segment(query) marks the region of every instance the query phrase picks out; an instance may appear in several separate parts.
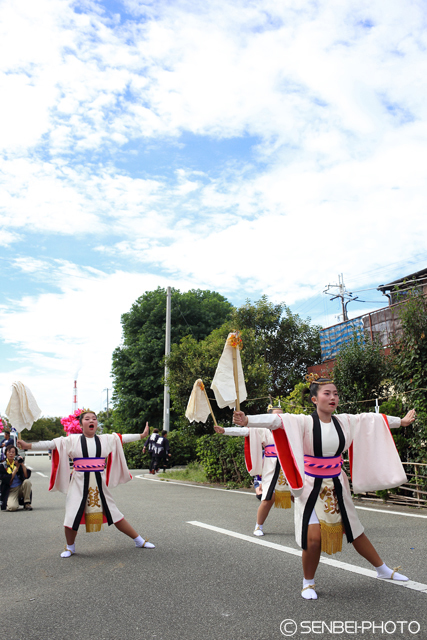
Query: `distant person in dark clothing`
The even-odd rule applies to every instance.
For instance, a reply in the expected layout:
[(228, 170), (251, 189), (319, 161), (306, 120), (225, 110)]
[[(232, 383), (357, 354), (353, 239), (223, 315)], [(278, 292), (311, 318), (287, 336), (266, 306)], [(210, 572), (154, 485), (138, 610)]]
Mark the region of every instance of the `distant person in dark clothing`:
[(166, 468), (167, 457), (171, 457), (169, 449), (169, 442), (166, 437), (168, 432), (163, 430), (162, 433), (159, 437), (155, 443), (154, 448), (154, 473), (159, 471), (159, 467), (163, 465), (163, 472), (165, 472)]
[[(143, 454), (147, 449), (151, 458), (150, 462), (149, 471), (150, 474), (155, 474), (154, 465), (154, 447), (156, 442), (159, 437), (159, 431), (156, 427), (153, 432), (145, 442), (143, 448)], [(148, 421), (146, 424), (148, 425)]]

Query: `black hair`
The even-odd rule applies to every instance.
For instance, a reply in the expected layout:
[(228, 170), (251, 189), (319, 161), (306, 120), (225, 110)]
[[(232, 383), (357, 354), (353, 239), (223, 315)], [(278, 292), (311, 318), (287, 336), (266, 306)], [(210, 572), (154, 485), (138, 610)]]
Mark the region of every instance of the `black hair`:
[(18, 449), (16, 445), (15, 444), (11, 444), (7, 446), (5, 450), (5, 455), (7, 455), (7, 453), (10, 449), (14, 448), (15, 450), (15, 455), (19, 454), (18, 453)]
[(267, 410), (268, 415), (269, 414), (272, 414), (274, 410), (281, 410), (282, 412), (282, 407), (278, 406), (271, 406), (271, 404)]
[(302, 391), (301, 398), (303, 406), (305, 403), (306, 396), (310, 396), (309, 397), (311, 401), (312, 396), (317, 397), (319, 389), (319, 387), (323, 386), (327, 384), (336, 384), (329, 378), (318, 378), (317, 380), (311, 383), (309, 387), (305, 387)]
[(162, 431), (162, 436), (168, 435), (166, 434), (169, 433), (165, 430)]
[(158, 428), (154, 428), (153, 431), (153, 433), (159, 433), (159, 429)]
[(81, 426), (82, 424), (83, 417), (89, 413), (90, 413), (94, 414), (97, 419), (97, 414), (93, 411), (89, 410), (81, 413), (78, 417), (78, 419)]

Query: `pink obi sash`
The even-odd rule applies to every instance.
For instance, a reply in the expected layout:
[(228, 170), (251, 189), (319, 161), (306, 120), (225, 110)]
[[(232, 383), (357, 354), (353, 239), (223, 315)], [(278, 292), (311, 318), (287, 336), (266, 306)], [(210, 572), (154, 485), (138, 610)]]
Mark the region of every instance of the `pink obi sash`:
[(264, 453), (265, 457), (276, 457), (277, 459), (277, 452), (276, 448), (274, 444), (269, 444), (271, 445), (266, 445), (264, 449)]
[(73, 461), (73, 467), (75, 471), (84, 472), (100, 472), (104, 471), (105, 463), (105, 458), (75, 458)]
[(305, 474), (312, 477), (327, 478), (331, 478), (339, 476), (343, 462), (341, 455), (332, 457), (317, 457), (304, 455), (304, 466)]

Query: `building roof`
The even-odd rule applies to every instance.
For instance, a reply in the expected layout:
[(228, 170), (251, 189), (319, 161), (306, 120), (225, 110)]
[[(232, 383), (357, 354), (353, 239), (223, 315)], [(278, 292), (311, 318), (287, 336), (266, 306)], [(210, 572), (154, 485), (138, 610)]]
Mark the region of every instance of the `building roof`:
[(395, 289), (396, 286), (400, 286), (404, 289), (415, 284), (427, 284), (427, 268), (416, 272), (403, 277), (390, 283), (383, 285), (378, 286), (376, 289), (384, 293), (391, 290)]

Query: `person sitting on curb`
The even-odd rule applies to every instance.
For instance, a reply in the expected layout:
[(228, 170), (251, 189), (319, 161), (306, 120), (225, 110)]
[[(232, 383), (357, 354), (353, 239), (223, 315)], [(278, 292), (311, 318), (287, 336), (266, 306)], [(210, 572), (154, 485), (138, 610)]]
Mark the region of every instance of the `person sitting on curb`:
[(23, 499), (24, 505), (24, 510), (32, 511), (31, 500), (31, 495), (32, 485), (30, 480), (31, 470), (27, 469), (24, 463), (24, 458), (18, 455), (18, 449), (12, 444), (6, 447), (6, 459), (0, 466), (0, 480), (1, 484), (0, 488), (1, 510), (16, 511), (19, 507), (20, 500)]

